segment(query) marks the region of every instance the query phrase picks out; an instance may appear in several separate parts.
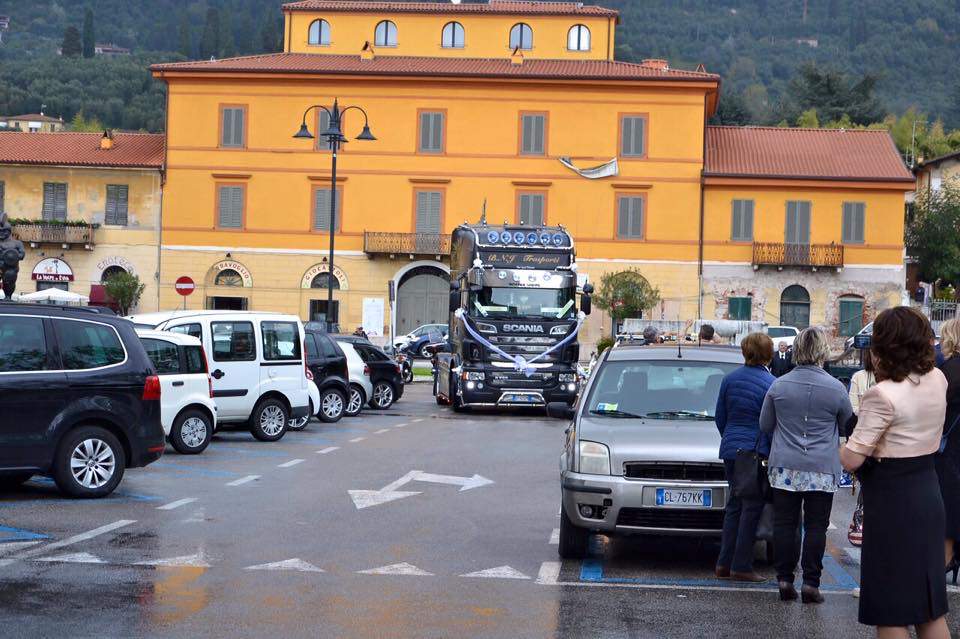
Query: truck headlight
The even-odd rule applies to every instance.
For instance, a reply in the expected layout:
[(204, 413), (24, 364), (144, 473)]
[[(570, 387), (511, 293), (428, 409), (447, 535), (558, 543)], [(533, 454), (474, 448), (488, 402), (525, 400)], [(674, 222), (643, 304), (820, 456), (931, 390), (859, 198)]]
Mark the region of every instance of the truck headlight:
[(580, 473), (602, 475), (610, 475), (610, 469), (609, 450), (607, 446), (599, 443), (588, 441), (580, 441)]
[(462, 380), (482, 381), (484, 378), (484, 372), (480, 371), (464, 371), (462, 374)]
[(568, 382), (572, 382), (576, 381), (576, 373), (559, 373), (558, 378), (561, 383)]
[(496, 326), (486, 323), (480, 322), (476, 323), (478, 329), (481, 333), (485, 333), (492, 334), (497, 333)]

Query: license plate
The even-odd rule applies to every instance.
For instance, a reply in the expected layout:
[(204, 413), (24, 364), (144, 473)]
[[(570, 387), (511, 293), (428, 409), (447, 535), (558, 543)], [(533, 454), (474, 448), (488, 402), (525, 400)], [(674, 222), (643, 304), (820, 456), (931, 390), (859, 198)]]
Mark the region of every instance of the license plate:
[(656, 488), (656, 505), (663, 507), (700, 508), (708, 508), (712, 507), (712, 489), (694, 490), (690, 490), (667, 488)]
[(536, 403), (537, 399), (535, 396), (527, 394), (518, 394), (511, 393), (503, 395), (501, 402), (524, 403)]

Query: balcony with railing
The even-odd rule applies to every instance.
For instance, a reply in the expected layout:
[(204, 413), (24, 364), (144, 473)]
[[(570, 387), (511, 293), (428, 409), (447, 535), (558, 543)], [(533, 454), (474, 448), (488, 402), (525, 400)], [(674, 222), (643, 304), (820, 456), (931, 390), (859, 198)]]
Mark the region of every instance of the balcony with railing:
[(842, 268), (844, 264), (844, 246), (835, 244), (802, 244), (780, 243), (753, 243), (753, 262), (755, 268), (760, 266), (828, 268)]
[(33, 248), (43, 245), (55, 244), (65, 249), (81, 247), (87, 250), (92, 250), (94, 246), (94, 232), (98, 225), (84, 223), (80, 224), (74, 223), (67, 224), (56, 222), (33, 220), (20, 221), (11, 219), (11, 224), (14, 237)]
[(450, 234), (418, 233), (369, 232), (364, 232), (364, 251), (371, 256), (379, 254), (398, 255), (419, 255), (444, 256), (450, 254)]

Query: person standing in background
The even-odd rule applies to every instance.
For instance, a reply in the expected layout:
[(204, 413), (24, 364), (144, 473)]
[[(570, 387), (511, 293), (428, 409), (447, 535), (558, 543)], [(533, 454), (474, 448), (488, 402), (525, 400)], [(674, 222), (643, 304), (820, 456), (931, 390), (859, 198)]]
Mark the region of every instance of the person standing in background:
[(960, 560), (956, 553), (957, 543), (960, 539), (960, 429), (956, 426), (960, 418), (960, 319), (951, 319), (941, 326), (941, 347), (945, 360), (939, 367), (947, 381), (946, 399), (947, 405), (944, 426), (942, 452), (936, 457), (935, 464), (944, 504), (946, 524), (945, 533), (945, 547), (946, 571), (952, 573), (952, 582), (956, 585), (960, 566)]
[(872, 357), (869, 350), (863, 352), (863, 368), (855, 372), (851, 378), (849, 392), (849, 397), (854, 413), (859, 415), (859, 410), (863, 395), (876, 383)]
[(792, 357), (792, 353), (789, 352), (787, 343), (782, 341), (779, 344), (778, 351), (774, 356), (770, 366), (771, 373), (778, 378), (793, 370), (794, 366)]
[(947, 379), (934, 365), (934, 334), (926, 317), (910, 307), (897, 307), (880, 312), (874, 323), (871, 349), (878, 382), (862, 398), (857, 427), (839, 453), (847, 471), (857, 471), (863, 487), (865, 532), (861, 557), (861, 583), (859, 622), (877, 627), (878, 639), (909, 638), (909, 626), (916, 626), (919, 639), (947, 639), (950, 635), (945, 618), (948, 609), (943, 550), (945, 515), (934, 459), (940, 446), (946, 409)]

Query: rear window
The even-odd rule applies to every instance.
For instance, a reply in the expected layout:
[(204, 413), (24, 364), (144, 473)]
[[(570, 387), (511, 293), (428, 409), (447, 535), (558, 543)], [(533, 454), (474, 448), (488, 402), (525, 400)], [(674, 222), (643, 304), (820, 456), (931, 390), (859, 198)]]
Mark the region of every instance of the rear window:
[(179, 352), (177, 345), (163, 340), (147, 338), (141, 339), (148, 356), (153, 364), (158, 374), (175, 374), (181, 372)]
[(376, 362), (389, 361), (389, 357), (379, 349), (368, 345), (360, 346), (365, 353), (364, 357), (365, 361), (371, 361)]
[(330, 358), (339, 357), (341, 354), (338, 348), (330, 337), (317, 335), (316, 337), (320, 350), (324, 356)]
[(54, 320), (64, 368), (68, 370), (82, 370), (98, 368), (121, 363), (125, 358), (125, 352), (116, 330), (109, 326), (90, 322), (63, 320)]
[(786, 337), (797, 336), (797, 330), (790, 328), (772, 327), (767, 329), (767, 334), (773, 338)]
[(313, 334), (308, 333), (305, 337), (306, 351), (308, 358), (315, 359), (319, 358), (319, 351)]
[(300, 336), (298, 325), (292, 322), (263, 321), (261, 325), (264, 359), (277, 361), (292, 360), (299, 360), (301, 356)]
[(185, 346), (184, 350), (186, 365), (186, 372), (192, 374), (203, 373), (207, 373), (207, 366), (201, 346)]
[(47, 370), (47, 353), (42, 318), (37, 318), (10, 316), (0, 316), (0, 372), (13, 372)]
[(213, 361), (252, 361), (256, 359), (254, 330), (252, 322), (211, 322), (213, 353)]
[(199, 339), (202, 337), (202, 331), (200, 323), (191, 323), (170, 327), (168, 330), (175, 333), (190, 335)]

